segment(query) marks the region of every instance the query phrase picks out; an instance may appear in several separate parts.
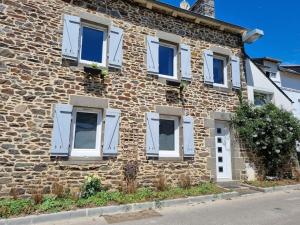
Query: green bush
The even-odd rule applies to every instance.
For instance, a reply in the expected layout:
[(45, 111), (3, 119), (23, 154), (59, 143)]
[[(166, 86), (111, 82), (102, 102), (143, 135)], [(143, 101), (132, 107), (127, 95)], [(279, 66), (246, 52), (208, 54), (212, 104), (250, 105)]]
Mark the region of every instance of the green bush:
[(95, 175), (91, 175), (86, 177), (85, 176), (85, 180), (83, 186), (82, 185), (81, 196), (83, 198), (87, 198), (94, 195), (102, 190), (101, 182), (99, 177)]
[(34, 204), (32, 200), (26, 199), (15, 200), (9, 199), (5, 199), (7, 200), (1, 200), (0, 203), (0, 218), (7, 218), (14, 215), (27, 214), (29, 214), (34, 211)]
[(49, 195), (45, 197), (42, 203), (35, 205), (34, 204), (33, 200), (24, 199), (20, 200), (0, 200), (0, 218), (5, 218), (13, 216), (24, 215), (34, 213), (59, 212), (65, 210), (71, 210), (75, 208), (103, 206), (114, 204), (122, 204), (135, 203), (149, 201), (157, 201), (165, 199), (169, 199), (182, 197), (212, 194), (217, 194), (225, 191), (212, 183), (205, 183), (186, 189), (177, 187), (168, 189), (164, 191), (154, 191), (149, 188), (140, 188), (135, 193), (129, 194), (122, 192), (111, 192), (103, 190), (89, 197), (76, 200), (72, 200), (71, 198), (60, 198)]
[(287, 165), (290, 164), (296, 153), (296, 141), (300, 139), (300, 122), (289, 112), (278, 108), (272, 104), (268, 104), (261, 107), (256, 107), (247, 103), (242, 102), (235, 115), (232, 120), (232, 123), (239, 136), (243, 141), (261, 161), (264, 172), (265, 173), (260, 175), (276, 176), (281, 178), (285, 176), (283, 168)]

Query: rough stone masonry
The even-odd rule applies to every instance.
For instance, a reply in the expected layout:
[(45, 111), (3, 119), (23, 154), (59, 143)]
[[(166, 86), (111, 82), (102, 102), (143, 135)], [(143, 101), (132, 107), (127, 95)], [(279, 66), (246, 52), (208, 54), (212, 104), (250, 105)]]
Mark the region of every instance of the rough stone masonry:
[[(70, 188), (81, 186), (85, 175), (98, 173), (103, 184), (116, 189), (124, 179), (123, 170), (124, 163), (130, 160), (137, 161), (139, 166), (137, 182), (140, 186), (153, 186), (158, 176), (164, 174), (169, 184), (176, 185), (180, 174), (188, 174), (194, 184), (214, 178), (210, 143), (213, 138), (213, 119), (219, 118), (221, 114), (233, 112), (239, 103), (237, 92), (230, 89), (214, 88), (203, 83), (203, 50), (213, 47), (226, 49), (242, 59), (244, 57), (241, 36), (227, 31), (175, 17), (158, 10), (148, 9), (132, 1), (120, 0), (105, 0), (101, 1), (91, 0), (0, 0), (0, 11), (0, 117), (0, 198), (9, 196), (12, 188), (17, 190), (18, 194), (25, 197), (39, 189), (48, 194), (54, 182), (59, 182)], [(109, 99), (109, 107), (121, 110), (119, 154), (115, 158), (85, 161), (76, 161), (50, 157), (51, 135), (53, 125), (52, 108), (54, 103), (68, 103), (70, 95), (86, 96)], [(97, 77), (88, 77), (81, 67), (63, 63), (61, 50), (64, 14), (78, 15), (83, 12), (107, 18), (114, 24), (124, 30), (124, 46), (123, 65), (121, 70), (109, 68), (109, 76), (103, 80)], [(145, 151), (145, 136), (146, 130), (145, 113), (155, 111), (156, 106), (180, 107), (188, 115), (194, 116), (195, 122), (195, 158), (190, 160), (179, 159), (161, 160), (147, 159)], [(171, 85), (154, 76), (147, 75), (146, 62), (146, 47), (145, 36), (154, 35), (160, 30), (180, 36), (183, 42), (191, 46), (193, 80), (182, 93), (178, 87)], [(233, 168), (236, 180), (244, 177), (244, 154), (239, 149), (239, 144), (235, 143), (237, 147), (234, 156), (238, 166)], [(242, 93), (246, 96), (246, 87), (244, 70), (242, 62)]]

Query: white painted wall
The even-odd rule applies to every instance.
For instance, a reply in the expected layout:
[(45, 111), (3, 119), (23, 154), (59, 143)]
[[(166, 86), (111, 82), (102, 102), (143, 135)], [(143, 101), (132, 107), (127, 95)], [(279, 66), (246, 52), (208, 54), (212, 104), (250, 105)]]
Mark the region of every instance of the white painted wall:
[(279, 90), (278, 89), (265, 75), (250, 59), (246, 59), (246, 70), (247, 82), (248, 100), (253, 103), (254, 101), (254, 91), (259, 91), (261, 92), (273, 94), (273, 102), (277, 107), (282, 108), (288, 111), (292, 111), (292, 104), (290, 100)]
[(300, 75), (292, 74), (293, 73), (283, 72), (282, 71), (280, 72), (282, 88), (285, 93), (293, 100), (293, 112), (296, 117), (300, 119)]

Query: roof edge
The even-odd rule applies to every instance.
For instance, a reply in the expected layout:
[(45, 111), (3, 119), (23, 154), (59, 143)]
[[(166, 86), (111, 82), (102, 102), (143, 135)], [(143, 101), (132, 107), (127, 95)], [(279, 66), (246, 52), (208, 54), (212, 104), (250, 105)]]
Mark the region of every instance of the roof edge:
[(185, 10), (171, 5), (154, 0), (126, 0), (128, 1), (135, 2), (141, 5), (146, 8), (150, 9), (157, 8), (170, 13), (168, 14), (174, 17), (180, 17), (185, 18), (191, 20), (195, 23), (201, 23), (205, 24), (209, 26), (213, 26), (217, 28), (222, 31), (226, 30), (237, 34), (242, 35), (242, 34), (249, 29), (247, 29), (241, 26), (236, 25), (226, 22), (213, 18), (201, 15), (188, 10)]

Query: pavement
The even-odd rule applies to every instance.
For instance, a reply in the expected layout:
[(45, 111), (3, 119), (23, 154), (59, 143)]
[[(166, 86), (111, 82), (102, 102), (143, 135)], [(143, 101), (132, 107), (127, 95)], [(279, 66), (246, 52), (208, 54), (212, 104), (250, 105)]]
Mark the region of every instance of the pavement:
[(136, 213), (129, 213), (104, 216), (99, 216), (69, 220), (64, 220), (57, 222), (41, 223), (37, 225), (105, 225), (109, 224), (122, 225), (172, 225), (254, 225), (300, 225), (300, 190), (287, 191), (268, 193), (260, 193), (249, 195), (227, 200), (220, 200), (213, 202), (209, 202), (185, 206), (171, 207), (155, 210), (149, 210)]

